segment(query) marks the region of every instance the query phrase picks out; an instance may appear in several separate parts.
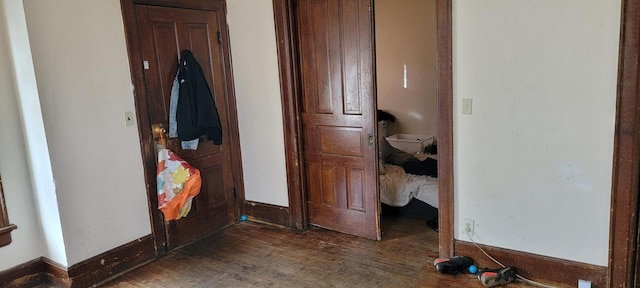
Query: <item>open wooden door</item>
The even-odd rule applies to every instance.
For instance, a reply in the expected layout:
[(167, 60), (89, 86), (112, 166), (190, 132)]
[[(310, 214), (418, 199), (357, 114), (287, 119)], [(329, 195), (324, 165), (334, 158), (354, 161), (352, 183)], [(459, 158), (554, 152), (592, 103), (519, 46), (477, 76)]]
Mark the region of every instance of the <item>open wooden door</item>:
[[(201, 171), (202, 184), (201, 193), (194, 198), (190, 215), (179, 220), (164, 223), (167, 251), (188, 243), (209, 233), (236, 221), (237, 213), (232, 166), (229, 123), (236, 120), (231, 118), (229, 104), (230, 99), (225, 87), (225, 74), (219, 26), (224, 24), (219, 19), (218, 11), (208, 11), (135, 5), (135, 10), (142, 57), (144, 67), (143, 74), (146, 93), (136, 93), (136, 97), (146, 97), (138, 100), (138, 115), (148, 112), (149, 121), (140, 124), (142, 129), (152, 130), (151, 125), (159, 124), (168, 129), (169, 106), (172, 83), (176, 74), (180, 52), (185, 49), (191, 50), (202, 68), (214, 97), (223, 128), (223, 144), (218, 146), (211, 141), (201, 141), (197, 150), (182, 150), (179, 139), (167, 139), (167, 147)], [(149, 181), (149, 190), (152, 209), (157, 209), (156, 181)], [(148, 167), (151, 161), (146, 161), (146, 169), (150, 170), (156, 167)], [(143, 147), (148, 151), (156, 151), (154, 147)], [(147, 141), (145, 145), (154, 146), (154, 141)], [(154, 213), (162, 214), (158, 209)], [(163, 219), (157, 215), (155, 219)], [(155, 230), (154, 234), (161, 233)]]
[(376, 149), (374, 75), (372, 43), (372, 19), (371, 0), (300, 0), (296, 7), (298, 27), (302, 90), (301, 103), (302, 126), (309, 223), (316, 226), (373, 239), (380, 239), (378, 183), (376, 169)]

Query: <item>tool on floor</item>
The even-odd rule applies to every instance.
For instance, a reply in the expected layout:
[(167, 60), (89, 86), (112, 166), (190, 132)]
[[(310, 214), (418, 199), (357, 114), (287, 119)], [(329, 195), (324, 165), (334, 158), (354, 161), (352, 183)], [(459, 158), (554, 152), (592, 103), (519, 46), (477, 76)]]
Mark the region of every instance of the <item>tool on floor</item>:
[(484, 269), (480, 270), (477, 274), (478, 278), (485, 287), (503, 286), (513, 282), (516, 278), (517, 273), (515, 267), (504, 267), (506, 268), (492, 269)]
[(477, 268), (473, 265), (473, 261), (469, 258), (464, 256), (455, 256), (449, 259), (445, 258), (439, 258), (435, 259), (434, 264), (436, 268), (440, 273), (445, 274), (454, 275), (467, 272), (475, 269), (477, 272)]

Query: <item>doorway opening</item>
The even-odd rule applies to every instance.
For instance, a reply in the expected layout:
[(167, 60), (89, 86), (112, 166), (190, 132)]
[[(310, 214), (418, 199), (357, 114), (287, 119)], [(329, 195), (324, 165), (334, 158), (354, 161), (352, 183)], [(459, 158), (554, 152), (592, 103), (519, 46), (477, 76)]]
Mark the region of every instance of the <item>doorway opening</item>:
[(377, 108), (378, 160), (379, 187), (381, 207), (382, 238), (389, 222), (403, 222), (414, 223), (416, 230), (432, 229), (438, 231), (437, 135), (438, 131), (436, 43), (436, 0), (374, 0), (375, 59)]
[[(326, 213), (333, 222), (367, 229), (368, 236), (360, 235), (372, 239), (380, 239), (380, 201), (378, 187), (378, 163), (376, 109), (374, 53), (374, 0), (362, 0), (350, 2), (348, 6), (341, 6), (337, 0), (307, 1), (273, 0), (282, 93), (289, 202), (292, 228), (305, 229), (310, 225), (323, 226), (314, 223), (310, 216), (313, 212), (308, 203), (313, 194), (309, 186), (336, 187), (341, 189), (315, 189), (324, 192), (345, 191), (345, 187), (360, 188), (361, 195), (369, 202), (362, 211), (370, 214), (359, 219), (333, 213)], [(453, 251), (453, 221), (452, 100), (451, 42), (451, 2), (447, 0), (437, 0), (435, 10), (437, 42), (437, 130), (438, 158), (439, 256), (450, 257)], [(335, 112), (343, 112), (342, 103), (351, 103), (333, 96), (328, 99), (316, 90), (318, 83), (347, 83), (356, 89), (334, 90), (357, 94), (348, 97), (361, 100), (358, 111), (350, 111), (355, 121), (337, 121), (338, 128), (331, 131), (344, 132), (355, 131), (360, 137), (345, 137), (353, 150), (345, 150), (344, 145), (340, 146), (340, 152), (366, 158), (366, 164), (355, 175), (364, 175), (362, 185), (352, 185), (353, 181), (336, 181), (336, 176), (345, 176), (344, 170), (332, 173), (336, 169), (348, 168), (349, 163), (337, 165), (339, 161), (319, 161), (324, 177), (318, 177), (318, 171), (308, 171), (307, 161), (311, 140), (319, 141), (317, 137), (309, 137), (307, 133), (310, 125), (319, 126), (311, 122), (317, 118), (327, 121), (331, 120)], [(342, 70), (327, 67), (357, 67), (359, 73), (334, 73)], [(343, 143), (335, 137), (326, 137), (327, 143), (324, 147), (335, 148), (334, 143)], [(307, 113), (318, 111), (328, 115), (316, 117)], [(309, 173), (318, 179), (309, 181)], [(334, 55), (334, 60), (327, 60), (327, 55)], [(327, 123), (320, 123), (323, 129), (327, 129)], [(328, 77), (333, 81), (319, 81)], [(338, 104), (338, 110), (329, 105)], [(327, 52), (327, 47), (335, 47)], [(349, 193), (350, 197), (358, 193)], [(327, 22), (329, 16), (334, 18)], [(350, 64), (341, 61), (355, 62)], [(333, 94), (342, 97), (340, 93)], [(323, 106), (316, 103), (328, 104)]]

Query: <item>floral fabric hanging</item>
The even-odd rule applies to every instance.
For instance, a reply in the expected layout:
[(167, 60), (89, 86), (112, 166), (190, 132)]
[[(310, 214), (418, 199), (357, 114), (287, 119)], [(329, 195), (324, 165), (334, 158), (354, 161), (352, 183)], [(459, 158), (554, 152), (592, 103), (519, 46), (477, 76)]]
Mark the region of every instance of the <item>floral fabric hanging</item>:
[(158, 201), (159, 208), (163, 213), (166, 221), (177, 220), (188, 215), (191, 208), (192, 200), (200, 191), (202, 182), (199, 170), (182, 159), (170, 150), (165, 148), (165, 145), (158, 145), (157, 185)]

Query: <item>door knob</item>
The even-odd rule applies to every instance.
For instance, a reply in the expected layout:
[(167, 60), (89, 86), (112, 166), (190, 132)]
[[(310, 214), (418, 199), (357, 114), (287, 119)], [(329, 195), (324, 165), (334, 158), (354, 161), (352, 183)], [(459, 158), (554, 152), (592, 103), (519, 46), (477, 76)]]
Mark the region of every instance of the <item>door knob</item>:
[(152, 131), (155, 139), (156, 138), (157, 138), (161, 136), (161, 135), (166, 133), (166, 129), (161, 125), (163, 124), (153, 124), (152, 127)]

